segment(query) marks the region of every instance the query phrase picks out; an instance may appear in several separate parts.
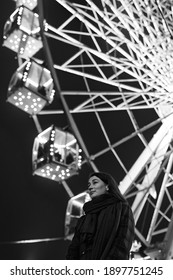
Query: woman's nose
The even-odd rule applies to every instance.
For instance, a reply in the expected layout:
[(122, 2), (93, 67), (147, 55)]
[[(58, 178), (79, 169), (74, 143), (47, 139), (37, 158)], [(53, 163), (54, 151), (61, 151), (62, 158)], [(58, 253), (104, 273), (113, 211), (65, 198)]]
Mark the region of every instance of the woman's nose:
[(92, 185), (89, 185), (88, 188), (89, 191), (92, 190), (93, 186), (92, 188)]

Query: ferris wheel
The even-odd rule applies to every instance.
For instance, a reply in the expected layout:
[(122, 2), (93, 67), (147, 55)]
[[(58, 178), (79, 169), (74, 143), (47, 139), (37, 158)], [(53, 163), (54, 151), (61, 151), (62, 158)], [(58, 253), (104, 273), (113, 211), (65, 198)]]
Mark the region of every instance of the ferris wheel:
[[(40, 134), (35, 143), (34, 150), (38, 152), (39, 140), (41, 136), (48, 137), (52, 132), (52, 127), (44, 132), (41, 131), (41, 124), (42, 117), (66, 117), (77, 142), (83, 153), (83, 159), (77, 162), (77, 166), (86, 171), (89, 165), (90, 170), (105, 170), (113, 175), (120, 182), (119, 187), (130, 203), (135, 217), (137, 240), (142, 243), (145, 250), (145, 255), (155, 259), (171, 259), (173, 255), (173, 240), (172, 236), (173, 226), (173, 156), (172, 152), (173, 124), (173, 74), (173, 2), (166, 0), (104, 0), (98, 1), (84, 0), (80, 1), (51, 0), (55, 11), (52, 17), (46, 9), (42, 9), (42, 3), (38, 0), (37, 21), (41, 24), (43, 46), (46, 50), (47, 62), (55, 84), (55, 90), (58, 94), (59, 106), (52, 101), (52, 86), (50, 90), (50, 78), (48, 72), (45, 82), (51, 92), (48, 97), (50, 106), (46, 107), (42, 106), (40, 111), (34, 113), (32, 117)], [(71, 191), (71, 181), (63, 178), (64, 170), (61, 175), (62, 183), (70, 195), (69, 207), (67, 213), (66, 227), (70, 225), (71, 213), (76, 201), (80, 204), (79, 211), (86, 196), (85, 189), (75, 197)], [(19, 54), (20, 71), (24, 62), (27, 55)], [(36, 54), (32, 55), (34, 63), (39, 63), (43, 60)], [(41, 30), (35, 20), (35, 34)], [(70, 143), (74, 141), (71, 134), (67, 135)], [(76, 146), (70, 147), (71, 151), (76, 151)], [(19, 11), (21, 2), (17, 6)], [(60, 130), (59, 135), (64, 133)]]

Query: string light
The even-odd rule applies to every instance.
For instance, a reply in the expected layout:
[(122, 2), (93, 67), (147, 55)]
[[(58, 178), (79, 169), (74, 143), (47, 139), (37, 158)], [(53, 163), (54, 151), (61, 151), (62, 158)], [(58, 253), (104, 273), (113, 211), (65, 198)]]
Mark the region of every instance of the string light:
[(4, 46), (19, 54), (21, 57), (26, 58), (31, 57), (40, 50), (43, 46), (43, 45), (40, 34), (39, 18), (38, 14), (34, 13), (33, 11), (29, 9), (25, 6), (19, 6), (15, 11), (10, 17), (7, 21), (4, 26), (3, 37), (3, 46)]
[(16, 3), (16, 7), (18, 7), (22, 5), (26, 6), (27, 7), (32, 10), (37, 6), (37, 0), (14, 0)]
[(33, 159), (32, 157), (33, 165), (33, 174), (45, 177), (49, 179), (57, 181), (61, 181), (65, 180), (74, 175), (77, 174), (82, 162), (82, 156), (79, 154), (83, 151), (79, 147), (75, 138), (72, 134), (56, 127), (52, 125), (52, 126), (42, 132), (35, 138), (33, 148)]
[(9, 84), (7, 101), (11, 103), (20, 109), (30, 114), (36, 114), (42, 110), (45, 105), (50, 104), (53, 100), (54, 96), (53, 81), (49, 70), (48, 70), (41, 65), (33, 61), (28, 60), (23, 63), (17, 70), (13, 75)]

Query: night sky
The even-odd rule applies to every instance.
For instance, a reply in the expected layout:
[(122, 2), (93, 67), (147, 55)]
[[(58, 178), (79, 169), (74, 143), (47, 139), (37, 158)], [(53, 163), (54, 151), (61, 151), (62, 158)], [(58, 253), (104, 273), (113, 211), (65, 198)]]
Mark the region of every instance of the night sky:
[[(34, 140), (38, 133), (32, 118), (26, 113), (6, 101), (9, 82), (18, 65), (16, 55), (10, 50), (2, 46), (3, 28), (5, 23), (15, 8), (15, 3), (11, 0), (6, 0), (1, 3), (0, 19), (1, 27), (1, 83), (0, 106), (0, 127), (1, 135), (0, 139), (1, 155), (1, 182), (0, 211), (1, 215), (0, 224), (0, 259), (64, 259), (69, 241), (63, 239), (64, 235), (64, 221), (67, 203), (69, 199), (68, 195), (62, 184), (40, 177), (32, 175), (32, 149)], [(82, 114), (73, 116), (90, 154), (94, 154), (108, 146), (100, 129), (96, 129), (98, 125), (95, 115)], [(106, 113), (102, 115), (102, 120), (113, 143), (121, 139), (133, 131), (133, 127), (126, 112), (118, 112), (114, 115)], [(123, 179), (125, 173), (116, 161), (110, 151), (102, 156), (98, 157), (96, 161), (98, 169), (111, 173), (118, 182)], [(132, 141), (117, 148), (118, 153), (128, 170), (140, 153), (142, 148), (140, 142), (134, 139)], [(87, 181), (88, 175), (92, 170), (88, 164), (84, 164), (78, 176), (74, 176), (67, 181), (74, 195), (84, 191), (87, 187)], [(62, 90), (86, 90), (84, 81), (80, 78), (56, 71), (58, 76)], [(58, 127), (66, 127), (68, 123), (64, 114), (52, 116), (53, 115), (38, 116), (43, 130), (54, 123)], [(52, 25), (58, 25), (61, 20), (60, 14), (63, 17), (64, 10), (55, 10), (53, 1), (46, 1), (46, 16)], [(67, 45), (66, 54), (60, 44), (50, 41), (50, 45), (52, 53), (60, 63), (65, 55), (71, 51)], [(144, 119), (140, 112), (135, 112), (135, 116), (139, 121), (140, 128), (155, 119), (155, 114), (147, 114)], [(41, 242), (29, 244), (15, 244), (11, 242), (17, 241), (35, 239), (46, 239), (44, 238), (60, 239), (47, 242)], [(105, 85), (91, 83), (91, 90), (108, 90)], [(61, 104), (56, 96), (51, 108), (61, 108)], [(145, 136), (149, 140), (153, 134), (153, 130), (148, 130)], [(71, 106), (76, 105), (76, 100), (74, 96), (71, 100), (67, 100)], [(44, 55), (41, 51), (40, 56)], [(134, 145), (135, 149), (131, 149)]]
[[(13, 245), (8, 242), (32, 239), (51, 238), (61, 238), (64, 234), (64, 220), (67, 202), (69, 198), (62, 185), (55, 182), (32, 175), (32, 148), (34, 139), (37, 135), (37, 131), (34, 123), (31, 117), (6, 101), (8, 85), (12, 75), (16, 70), (18, 66), (16, 57), (14, 53), (5, 47), (1, 47), (1, 84), (0, 107), (0, 119), (1, 135), (0, 139), (1, 147), (1, 184), (0, 209), (1, 217), (0, 221), (1, 226), (0, 237), (0, 259), (64, 259), (68, 241), (58, 241), (44, 242), (33, 244), (17, 244)], [(6, 0), (1, 3), (1, 15), (0, 19), (1, 27), (1, 44), (2, 46), (3, 28), (5, 23), (15, 8), (15, 3), (11, 0)], [(46, 122), (42, 126), (46, 128), (47, 124)]]

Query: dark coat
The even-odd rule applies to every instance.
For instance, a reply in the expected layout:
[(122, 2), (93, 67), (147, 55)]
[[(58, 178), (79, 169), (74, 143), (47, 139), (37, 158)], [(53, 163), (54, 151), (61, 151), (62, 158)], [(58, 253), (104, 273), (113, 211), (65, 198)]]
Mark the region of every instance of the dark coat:
[(101, 211), (97, 212), (97, 225), (95, 231), (94, 238), (91, 242), (83, 238), (83, 228), (87, 218), (87, 214), (79, 218), (72, 241), (68, 249), (66, 259), (90, 260), (94, 259), (121, 260), (128, 260), (130, 251), (134, 237), (134, 222), (133, 215), (131, 209), (129, 205), (126, 201), (116, 201), (115, 204), (104, 207)]

